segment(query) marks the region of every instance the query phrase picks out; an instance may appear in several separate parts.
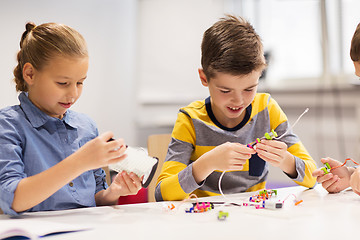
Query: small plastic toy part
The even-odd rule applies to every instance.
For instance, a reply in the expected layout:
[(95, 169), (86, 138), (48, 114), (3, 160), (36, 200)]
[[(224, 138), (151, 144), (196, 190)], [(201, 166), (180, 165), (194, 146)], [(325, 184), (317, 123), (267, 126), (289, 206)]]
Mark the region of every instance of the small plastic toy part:
[(268, 190), (264, 189), (266, 190), (259, 191), (259, 194), (254, 195), (248, 198), (250, 203), (243, 203), (243, 206), (255, 206), (256, 209), (267, 208), (273, 209), (278, 208), (282, 208), (282, 205), (284, 205), (280, 202), (271, 202), (267, 201), (273, 196), (276, 196), (277, 194), (277, 190), (270, 189)]
[(330, 172), (331, 168), (328, 162), (327, 162), (323, 165), (325, 166), (320, 169), (324, 172), (324, 174), (328, 174)]
[(277, 190), (276, 190), (268, 189), (270, 190), (265, 190), (259, 191), (259, 196), (263, 197), (262, 198), (267, 200), (268, 199), (272, 196), (275, 195), (276, 197), (277, 193)]
[(170, 203), (172, 204), (168, 205), (168, 209), (171, 210), (175, 209), (175, 208), (174, 204)]
[(185, 210), (186, 213), (199, 213), (208, 211), (212, 209), (214, 209), (214, 204), (210, 202), (200, 202), (196, 203), (193, 203), (193, 206), (190, 208)]
[(260, 204), (255, 205), (256, 210), (257, 209), (261, 209), (265, 208), (266, 209), (279, 209), (283, 207), (283, 203), (281, 202), (277, 202), (266, 200), (264, 200), (260, 202)]
[(267, 209), (278, 209), (283, 207), (283, 204), (284, 203), (280, 202), (264, 201), (264, 203), (263, 207)]
[(264, 136), (267, 140), (271, 140), (277, 137), (278, 136), (276, 132), (272, 129), (271, 132), (267, 133), (266, 132)]
[(258, 195), (254, 195), (249, 198), (249, 201), (252, 202), (261, 202), (263, 200), (267, 200), (271, 197), (275, 195), (276, 197), (277, 193), (277, 190), (276, 190), (268, 189), (270, 190), (265, 190), (259, 191), (259, 194)]
[(194, 207), (192, 207), (190, 208), (185, 210), (186, 213), (193, 213), (194, 211)]
[(226, 219), (229, 215), (229, 213), (227, 212), (221, 211), (221, 209), (218, 213), (218, 218), (217, 216), (218, 220), (222, 221), (226, 220)]
[(253, 147), (258, 143), (260, 143), (262, 139), (272, 140), (273, 139), (277, 137), (278, 135), (272, 128), (271, 132), (267, 133), (266, 132), (262, 138), (257, 138), (255, 141), (248, 144), (247, 143), (247, 147), (251, 148), (255, 148)]

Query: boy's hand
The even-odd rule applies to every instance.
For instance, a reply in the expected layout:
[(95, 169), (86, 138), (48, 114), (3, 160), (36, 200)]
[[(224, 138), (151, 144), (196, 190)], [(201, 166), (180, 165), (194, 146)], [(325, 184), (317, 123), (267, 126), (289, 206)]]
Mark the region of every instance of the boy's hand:
[(360, 168), (357, 168), (353, 173), (350, 178), (350, 185), (353, 191), (359, 195), (360, 195)]
[(261, 142), (256, 145), (256, 151), (259, 157), (263, 159), (265, 161), (276, 167), (278, 167), (291, 176), (295, 176), (296, 174), (295, 164), (295, 160), (293, 155), (287, 151), (287, 145), (283, 142), (275, 140), (261, 140)]
[(208, 177), (213, 171), (217, 170), (221, 171), (236, 170), (242, 170), (246, 160), (251, 158), (251, 155), (256, 153), (255, 150), (239, 143), (234, 143), (226, 142), (205, 153), (194, 162), (192, 169), (194, 178), (197, 183), (199, 183)]
[(115, 195), (118, 196), (124, 196), (137, 194), (137, 192), (141, 189), (142, 185), (141, 183), (143, 178), (139, 178), (135, 173), (131, 173), (129, 174), (125, 171), (123, 171), (117, 174), (109, 188), (110, 192)]
[(107, 166), (110, 164), (113, 164), (126, 158), (126, 154), (124, 154), (126, 147), (125, 143), (122, 139), (118, 139), (113, 141), (108, 142), (114, 135), (110, 132), (106, 132), (88, 142), (77, 151), (73, 154), (76, 160), (85, 170), (89, 170)]
[[(351, 174), (346, 166), (344, 166), (331, 170), (331, 172), (327, 174), (325, 174), (320, 168), (316, 170), (312, 173), (312, 176), (317, 178), (317, 182), (321, 183), (324, 189), (325, 188), (328, 192), (332, 193), (336, 193), (341, 191), (345, 189), (350, 186), (350, 176)], [(341, 165), (342, 164), (338, 161), (331, 158), (322, 158), (321, 161), (323, 163), (329, 162), (330, 167), (336, 167)]]
[(251, 158), (252, 154), (255, 154), (255, 150), (239, 143), (233, 143), (227, 142), (223, 144), (216, 147), (210, 151), (206, 153), (210, 159), (209, 162), (211, 162), (214, 171), (215, 170), (225, 171), (230, 170), (242, 170), (244, 165), (247, 160)]

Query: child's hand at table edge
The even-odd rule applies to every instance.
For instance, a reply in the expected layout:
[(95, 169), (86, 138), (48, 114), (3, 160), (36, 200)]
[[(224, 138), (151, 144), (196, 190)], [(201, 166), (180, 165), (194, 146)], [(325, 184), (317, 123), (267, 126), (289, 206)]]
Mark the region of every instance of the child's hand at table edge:
[(324, 164), (328, 162), (331, 168), (335, 167), (339, 168), (329, 170), (332, 171), (327, 174), (326, 175), (322, 169), (321, 171), (321, 168), (316, 169), (311, 175), (317, 178), (317, 182), (321, 183), (324, 189), (325, 189), (330, 193), (336, 193), (341, 191), (345, 189), (350, 186), (350, 179), (351, 173), (349, 169), (345, 166), (339, 167), (337, 167), (341, 165), (341, 162), (338, 161), (334, 159), (328, 157), (326, 158), (322, 158), (321, 161)]
[(113, 180), (113, 181), (109, 188), (110, 190), (119, 196), (135, 195), (141, 189), (143, 176), (141, 178), (136, 175), (136, 174), (132, 172), (129, 174), (125, 171), (121, 171), (123, 172), (118, 173)]
[(350, 185), (352, 189), (356, 194), (360, 195), (360, 168), (356, 168), (350, 178)]

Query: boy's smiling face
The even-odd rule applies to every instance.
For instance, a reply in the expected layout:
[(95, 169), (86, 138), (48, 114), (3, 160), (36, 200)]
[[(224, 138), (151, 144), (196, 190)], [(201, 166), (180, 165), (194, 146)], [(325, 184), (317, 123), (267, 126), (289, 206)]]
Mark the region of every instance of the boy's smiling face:
[(199, 69), (199, 74), (201, 81), (204, 86), (208, 87), (211, 99), (211, 106), (214, 114), (219, 123), (228, 128), (232, 128), (238, 125), (243, 119), (245, 115), (245, 110), (251, 103), (256, 95), (259, 78), (260, 78), (262, 71), (254, 71), (246, 75), (239, 75), (235, 76), (230, 74), (217, 72), (214, 77), (209, 80), (206, 77), (202, 69)]

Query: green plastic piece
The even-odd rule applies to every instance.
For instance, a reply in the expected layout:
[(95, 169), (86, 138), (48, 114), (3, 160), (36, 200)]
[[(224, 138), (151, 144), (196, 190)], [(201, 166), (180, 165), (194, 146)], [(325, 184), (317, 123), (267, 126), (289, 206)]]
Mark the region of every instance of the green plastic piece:
[(269, 133), (265, 133), (264, 137), (268, 140), (271, 140), (271, 137)]
[(329, 173), (326, 167), (321, 167), (323, 168), (319, 168), (325, 173), (323, 174), (328, 174)]
[(327, 161), (324, 165), (324, 167), (320, 168), (324, 173), (324, 174), (328, 174), (330, 172), (331, 168), (328, 162)]
[(331, 170), (331, 168), (328, 162), (327, 162), (324, 164), (327, 169), (327, 170)]
[(220, 211), (219, 211), (218, 215), (218, 219), (221, 220), (225, 220), (229, 215), (229, 213), (228, 212)]
[(264, 136), (267, 140), (271, 140), (277, 137), (278, 136), (276, 132), (272, 129), (271, 132), (267, 133), (264, 134)]
[(278, 135), (272, 128), (271, 132), (273, 133), (273, 136), (278, 137)]

